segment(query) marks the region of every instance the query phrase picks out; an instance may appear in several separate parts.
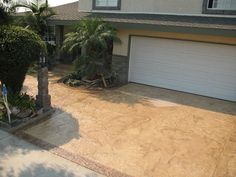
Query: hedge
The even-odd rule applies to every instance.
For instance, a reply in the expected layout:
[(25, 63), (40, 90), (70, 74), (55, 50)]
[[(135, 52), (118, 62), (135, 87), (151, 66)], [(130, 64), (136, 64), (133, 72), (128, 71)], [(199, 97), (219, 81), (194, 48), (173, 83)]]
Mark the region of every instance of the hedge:
[(11, 26), (4, 26), (0, 28), (0, 80), (7, 85), (9, 91), (15, 94), (19, 94), (22, 88), (25, 77), (28, 69), (31, 63), (39, 59), (40, 52), (46, 52), (46, 48), (44, 43), (41, 39), (37, 34), (30, 30), (25, 29), (21, 27)]

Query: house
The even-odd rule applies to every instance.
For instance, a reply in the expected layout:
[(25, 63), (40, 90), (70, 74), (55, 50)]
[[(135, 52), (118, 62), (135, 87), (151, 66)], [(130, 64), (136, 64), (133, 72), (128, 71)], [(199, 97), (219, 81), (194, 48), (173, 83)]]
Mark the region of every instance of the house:
[(114, 44), (113, 55), (113, 69), (119, 74), (120, 82), (125, 83), (132, 82), (170, 89), (227, 100), (236, 101), (236, 0), (144, 0), (79, 0), (81, 1), (57, 7), (57, 14), (50, 19), (50, 23), (56, 26), (57, 41), (61, 44), (63, 40), (63, 35), (67, 29), (67, 25), (75, 23), (85, 17), (88, 18), (98, 16), (111, 23), (118, 29), (118, 35), (122, 42), (121, 44)]

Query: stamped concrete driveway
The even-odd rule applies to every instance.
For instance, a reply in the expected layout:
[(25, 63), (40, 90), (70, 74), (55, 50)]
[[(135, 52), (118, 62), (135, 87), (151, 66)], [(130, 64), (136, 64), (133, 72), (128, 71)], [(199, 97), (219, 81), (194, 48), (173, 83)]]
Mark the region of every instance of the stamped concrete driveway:
[(105, 177), (101, 175), (94, 172), (71, 162), (65, 159), (61, 158), (46, 151), (27, 142), (5, 132), (0, 130), (0, 177)]
[[(58, 108), (55, 114), (48, 120), (30, 128), (23, 132), (28, 135), (60, 148), (64, 152), (68, 152), (68, 159), (74, 160), (79, 157), (86, 161), (83, 165), (108, 176), (126, 176), (149, 177), (236, 177), (236, 103), (230, 102), (184, 93), (136, 84), (130, 84), (113, 90), (93, 91), (88, 91), (84, 89), (75, 89), (69, 88), (51, 81), (50, 88), (53, 105)], [(36, 85), (35, 78), (29, 76), (25, 83), (26, 88), (34, 95), (36, 91)], [(80, 159), (76, 161), (80, 164)]]

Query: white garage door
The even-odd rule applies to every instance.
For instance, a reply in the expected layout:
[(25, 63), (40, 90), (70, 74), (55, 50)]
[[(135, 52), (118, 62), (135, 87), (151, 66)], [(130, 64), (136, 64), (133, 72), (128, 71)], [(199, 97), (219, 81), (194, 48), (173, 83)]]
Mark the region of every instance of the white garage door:
[(131, 42), (129, 73), (129, 81), (139, 83), (176, 90), (213, 97), (227, 100), (236, 101), (236, 46), (196, 42), (164, 39), (157, 38), (137, 37), (132, 37)]

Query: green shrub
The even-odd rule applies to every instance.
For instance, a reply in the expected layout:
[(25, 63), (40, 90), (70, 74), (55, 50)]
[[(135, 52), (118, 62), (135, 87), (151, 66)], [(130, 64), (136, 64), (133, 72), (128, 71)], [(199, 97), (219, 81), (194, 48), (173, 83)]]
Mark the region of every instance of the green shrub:
[(20, 109), (21, 110), (29, 109), (33, 111), (37, 110), (36, 109), (36, 106), (34, 98), (30, 96), (25, 93), (23, 93), (19, 95), (17, 94), (11, 94), (8, 96), (8, 100), (10, 107), (16, 107)]
[(3, 118), (6, 114), (7, 113), (6, 110), (4, 103), (2, 98), (0, 98), (0, 120), (3, 119)]
[(0, 3), (0, 18), (1, 16), (0, 21), (0, 25), (7, 25), (9, 23), (10, 19), (10, 14), (6, 11), (6, 7), (2, 6), (4, 5)]
[(0, 80), (7, 85), (9, 91), (15, 94), (19, 94), (21, 90), (27, 71), (31, 63), (39, 59), (40, 52), (45, 52), (46, 50), (45, 44), (37, 34), (30, 30), (25, 29), (21, 27), (10, 26), (8, 27), (0, 27)]

